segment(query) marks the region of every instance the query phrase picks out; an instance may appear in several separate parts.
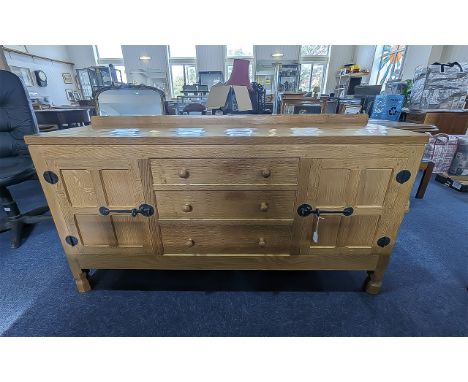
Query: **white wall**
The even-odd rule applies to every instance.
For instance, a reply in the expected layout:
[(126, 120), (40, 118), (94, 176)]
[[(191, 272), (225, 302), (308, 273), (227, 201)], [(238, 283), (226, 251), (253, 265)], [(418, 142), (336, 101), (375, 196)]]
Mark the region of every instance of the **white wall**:
[(459, 61), (457, 62), (461, 62), (468, 63), (468, 45), (460, 46), (446, 45), (448, 46), (444, 46), (442, 54), (441, 61), (445, 63)]
[(330, 57), (327, 74), (326, 91), (324, 92), (329, 93), (334, 92), (336, 84), (336, 74), (339, 68), (346, 64), (354, 62), (355, 45), (332, 45), (330, 52)]
[(225, 72), (225, 45), (196, 45), (197, 63), (197, 71), (220, 71)]
[(95, 50), (95, 45), (70, 45), (66, 47), (70, 61), (74, 63), (76, 69), (80, 69), (88, 67), (97, 65), (97, 56)]
[[(9, 52), (5, 52), (6, 59), (9, 66), (14, 66), (28, 68), (33, 72), (35, 70), (41, 70), (45, 72), (48, 79), (48, 83), (46, 87), (33, 86), (26, 89), (31, 93), (36, 93), (40, 96), (48, 96), (51, 102), (56, 105), (69, 105), (70, 103), (66, 96), (66, 89), (78, 90), (74, 78), (74, 69), (73, 65), (47, 60)], [(70, 61), (66, 46), (62, 45), (52, 45), (48, 46), (38, 45), (26, 45), (24, 50), (32, 54), (65, 61)], [(63, 82), (62, 73), (68, 73), (72, 74), (73, 80), (73, 84), (66, 84)]]

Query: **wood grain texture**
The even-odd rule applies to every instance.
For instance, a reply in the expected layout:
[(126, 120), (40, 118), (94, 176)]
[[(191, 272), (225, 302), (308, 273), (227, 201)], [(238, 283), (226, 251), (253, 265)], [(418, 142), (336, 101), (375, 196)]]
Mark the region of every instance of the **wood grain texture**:
[[(212, 120), (203, 126), (205, 133), (201, 135), (185, 130), (187, 121), (197, 128), (200, 119), (132, 119), (139, 131), (121, 126), (123, 130), (87, 128), (63, 133), (28, 137), (32, 157), (39, 174), (47, 170), (57, 172), (60, 181), (53, 185), (41, 182), (79, 291), (90, 290), (85, 268), (195, 269), (341, 269), (370, 271), (367, 289), (369, 293), (378, 293), (405, 211), (427, 138), (423, 135), (385, 127), (351, 127), (346, 120), (316, 121), (317, 126), (295, 126), (309, 119), (270, 120), (248, 116), (222, 126)], [(317, 223), (317, 216), (299, 217), (297, 209), (303, 202), (320, 209), (339, 210), (349, 206), (354, 208), (353, 216), (323, 215), (319, 223), (317, 243), (311, 238)], [(148, 217), (126, 213), (112, 213), (108, 216), (100, 216), (99, 207), (128, 210), (143, 203), (151, 204), (156, 212)], [(396, 174), (403, 169), (411, 171), (410, 180), (400, 185), (396, 180)], [(383, 236), (391, 238), (387, 247), (377, 246), (377, 240)], [(64, 239), (70, 235), (78, 238), (78, 245), (71, 247)]]
[(297, 185), (298, 158), (288, 158), (282, 159), (266, 158), (261, 159), (253, 158), (233, 158), (223, 159), (205, 158), (201, 159), (191, 158), (189, 159), (152, 159), (151, 166), (154, 184), (156, 187), (160, 185), (252, 185), (265, 185), (269, 186), (282, 185)]

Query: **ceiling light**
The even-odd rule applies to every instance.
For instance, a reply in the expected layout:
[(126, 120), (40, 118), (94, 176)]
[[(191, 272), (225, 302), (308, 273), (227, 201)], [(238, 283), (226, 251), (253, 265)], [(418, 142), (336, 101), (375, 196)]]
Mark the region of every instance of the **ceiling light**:
[(283, 57), (284, 55), (283, 53), (277, 52), (278, 53), (274, 53), (273, 52), (272, 57)]
[(146, 55), (143, 55), (138, 58), (141, 60), (151, 60), (151, 57)]

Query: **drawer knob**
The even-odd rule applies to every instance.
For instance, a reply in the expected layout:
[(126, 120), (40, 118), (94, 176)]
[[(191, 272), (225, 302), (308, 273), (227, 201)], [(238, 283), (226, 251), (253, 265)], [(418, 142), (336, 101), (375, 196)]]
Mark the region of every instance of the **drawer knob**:
[(184, 168), (179, 171), (179, 177), (182, 178), (188, 178), (190, 174), (188, 170)]
[(194, 240), (190, 239), (188, 239), (185, 243), (186, 246), (189, 247), (193, 247), (195, 243)]
[(268, 210), (269, 206), (268, 203), (264, 202), (261, 202), (260, 206), (260, 210), (263, 212), (269, 211)]
[(261, 173), (264, 178), (267, 178), (271, 176), (271, 170), (266, 168), (262, 169)]
[(193, 209), (193, 207), (188, 203), (187, 203), (183, 206), (182, 210), (187, 213), (192, 211)]
[(258, 243), (258, 244), (260, 247), (264, 247), (266, 246), (266, 242), (264, 238), (262, 237), (260, 237)]

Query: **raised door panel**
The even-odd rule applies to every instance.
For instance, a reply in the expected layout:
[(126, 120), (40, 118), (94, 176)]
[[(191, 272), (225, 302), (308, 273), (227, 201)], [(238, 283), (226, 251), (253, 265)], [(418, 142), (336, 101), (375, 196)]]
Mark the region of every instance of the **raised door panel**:
[[(60, 179), (55, 186), (59, 204), (70, 236), (77, 238), (77, 244), (67, 249), (71, 252), (86, 254), (135, 254), (162, 253), (159, 242), (159, 234), (155, 214), (148, 217), (139, 214), (133, 217), (129, 210), (139, 207), (143, 203), (155, 206), (152, 192), (145, 192), (146, 185), (140, 174), (140, 166), (148, 166), (147, 173), (149, 173), (149, 162), (117, 161), (107, 164), (96, 164), (92, 161), (86, 161), (72, 162), (64, 160), (54, 162), (54, 166)], [(105, 207), (111, 210), (124, 210), (120, 212), (112, 212), (105, 216), (100, 213), (100, 207)], [(149, 191), (151, 186), (149, 181)]]
[(305, 190), (299, 196), (297, 201), (298, 205), (306, 203), (322, 211), (340, 211), (347, 207), (352, 207), (354, 211), (351, 216), (321, 214), (319, 221), (317, 216), (313, 214), (306, 217), (295, 217), (296, 239), (298, 243), (300, 254), (351, 253), (362, 254), (375, 252), (378, 236), (382, 231), (382, 226), (389, 225), (389, 220), (399, 218), (395, 212), (405, 209), (403, 205), (395, 205), (396, 197), (403, 184), (396, 182), (396, 174), (405, 168), (406, 159), (385, 158), (371, 159), (358, 159), (321, 159), (309, 160), (310, 171), (307, 185), (300, 187)]

